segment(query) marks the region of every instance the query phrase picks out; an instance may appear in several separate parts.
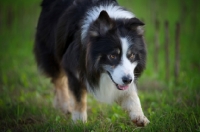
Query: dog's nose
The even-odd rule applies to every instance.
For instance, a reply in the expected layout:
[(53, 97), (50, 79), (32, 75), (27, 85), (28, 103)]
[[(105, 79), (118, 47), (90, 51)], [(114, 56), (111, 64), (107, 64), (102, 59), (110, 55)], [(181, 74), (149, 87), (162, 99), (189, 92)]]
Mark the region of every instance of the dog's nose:
[(122, 80), (124, 84), (130, 84), (132, 82), (132, 78), (129, 76), (126, 76), (122, 77)]

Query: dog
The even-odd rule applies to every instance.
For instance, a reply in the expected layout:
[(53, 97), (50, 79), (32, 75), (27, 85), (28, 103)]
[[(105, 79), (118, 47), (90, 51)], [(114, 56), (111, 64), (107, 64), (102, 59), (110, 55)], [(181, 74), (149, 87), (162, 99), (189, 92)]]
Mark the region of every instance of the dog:
[(35, 40), (34, 51), (35, 56), (39, 69), (48, 77), (50, 77), (55, 89), (55, 95), (54, 106), (60, 109), (65, 113), (71, 113), (74, 123), (78, 120), (85, 122), (87, 121), (87, 93), (92, 94), (98, 101), (110, 104), (115, 103), (119, 104), (129, 115), (132, 122), (138, 126), (145, 126), (150, 122), (144, 115), (137, 92), (136, 81), (145, 68), (146, 60), (146, 46), (143, 35), (143, 28), (144, 23), (137, 18), (133, 13), (118, 5), (117, 0), (43, 0), (41, 5), (42, 9), (38, 22)]

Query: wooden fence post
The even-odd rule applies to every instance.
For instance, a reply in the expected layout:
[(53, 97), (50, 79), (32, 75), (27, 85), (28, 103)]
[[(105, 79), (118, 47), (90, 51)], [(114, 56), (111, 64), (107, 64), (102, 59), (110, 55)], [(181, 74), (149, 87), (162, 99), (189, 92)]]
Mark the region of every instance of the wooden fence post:
[(165, 24), (165, 47), (164, 45), (165, 51), (165, 69), (166, 67), (165, 74), (166, 72), (165, 76), (167, 83), (169, 80), (169, 71), (170, 73), (169, 68), (170, 64), (169, 63), (169, 23), (166, 19)]
[(175, 83), (179, 82), (178, 81), (178, 79), (180, 68), (180, 41), (179, 43), (180, 35), (180, 23), (178, 22), (176, 23), (175, 36), (175, 65), (174, 69), (175, 67), (174, 71), (175, 69), (174, 73), (175, 79)]
[(160, 24), (157, 18), (155, 21), (155, 40), (154, 55), (154, 59), (155, 71), (159, 72), (158, 71), (158, 58), (159, 54), (158, 56), (159, 52), (158, 54), (159, 48), (159, 30)]
[(3, 11), (1, 10), (3, 10), (1, 6), (0, 7), (0, 30), (3, 30), (1, 29), (3, 26), (3, 20), (2, 16), (3, 12), (2, 14)]
[(7, 13), (6, 24), (8, 28), (11, 28), (11, 26), (13, 22), (14, 18), (13, 11), (13, 9), (11, 5), (9, 8), (8, 6)]

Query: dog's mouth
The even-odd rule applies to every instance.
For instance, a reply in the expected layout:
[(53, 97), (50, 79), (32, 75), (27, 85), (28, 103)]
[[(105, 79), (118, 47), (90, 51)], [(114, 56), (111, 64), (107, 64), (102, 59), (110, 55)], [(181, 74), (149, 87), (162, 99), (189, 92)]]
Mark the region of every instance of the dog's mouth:
[(116, 87), (120, 90), (127, 90), (129, 87), (129, 85), (120, 85), (116, 84)]
[(115, 82), (112, 77), (110, 73), (108, 72), (107, 72), (110, 77), (112, 81), (116, 86), (118, 90), (127, 90), (129, 87), (129, 85), (120, 85), (116, 83)]

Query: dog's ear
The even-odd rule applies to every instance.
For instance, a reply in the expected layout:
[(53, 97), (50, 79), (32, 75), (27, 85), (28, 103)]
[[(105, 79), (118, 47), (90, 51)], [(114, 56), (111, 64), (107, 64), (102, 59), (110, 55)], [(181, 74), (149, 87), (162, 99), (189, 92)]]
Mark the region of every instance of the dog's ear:
[(137, 34), (142, 35), (144, 31), (143, 30), (141, 27), (142, 26), (146, 25), (145, 24), (137, 18), (133, 17), (135, 18), (132, 18), (126, 21), (125, 23), (125, 27), (129, 29), (129, 30), (133, 30), (137, 32)]
[(114, 26), (115, 24), (111, 18), (109, 16), (107, 12), (103, 10), (104, 11), (101, 11), (97, 19), (94, 23), (92, 30), (93, 29), (92, 31), (91, 29), (91, 35), (93, 36), (104, 35), (108, 32), (107, 31), (111, 30)]
[(138, 26), (142, 26), (145, 25), (143, 22), (138, 19), (138, 18), (135, 17), (130, 19), (126, 22), (126, 26), (130, 28), (134, 28)]

